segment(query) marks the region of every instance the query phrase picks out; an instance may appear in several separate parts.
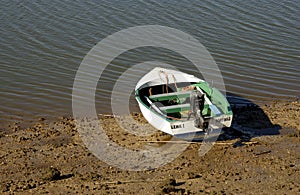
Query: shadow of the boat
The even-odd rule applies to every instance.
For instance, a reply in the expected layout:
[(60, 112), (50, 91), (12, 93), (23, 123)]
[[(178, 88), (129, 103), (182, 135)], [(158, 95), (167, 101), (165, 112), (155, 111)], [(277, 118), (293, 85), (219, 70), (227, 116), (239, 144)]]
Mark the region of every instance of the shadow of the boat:
[(249, 100), (238, 96), (236, 95), (231, 94), (227, 96), (227, 98), (230, 104), (234, 115), (233, 116), (233, 121), (231, 126), (232, 127), (226, 130), (233, 130), (238, 131), (244, 134), (249, 134), (252, 136), (276, 135), (280, 134), (279, 130), (281, 129), (281, 126), (277, 124), (273, 124), (266, 113), (264, 111), (260, 106)]
[[(230, 103), (233, 114), (233, 119), (231, 127), (228, 128), (226, 127), (222, 129), (222, 133), (216, 137), (217, 140), (222, 141), (237, 139), (239, 138), (241, 142), (245, 142), (250, 141), (251, 138), (261, 136), (276, 135), (280, 134), (281, 126), (277, 124), (273, 124), (267, 115), (260, 106), (249, 100), (230, 93), (227, 97), (228, 102)], [(180, 139), (182, 139), (196, 142), (203, 141), (205, 137), (205, 133), (201, 132), (194, 134), (185, 134), (177, 136)]]

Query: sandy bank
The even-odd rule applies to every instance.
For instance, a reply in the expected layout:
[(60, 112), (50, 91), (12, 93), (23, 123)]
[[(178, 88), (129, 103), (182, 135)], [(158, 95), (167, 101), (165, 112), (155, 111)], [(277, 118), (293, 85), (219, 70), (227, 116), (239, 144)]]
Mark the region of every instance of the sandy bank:
[[(0, 192), (6, 194), (13, 192), (38, 194), (45, 193), (56, 194), (77, 193), (112, 194), (196, 194), (204, 193), (211, 194), (252, 194), (256, 193), (277, 194), (293, 194), (300, 193), (300, 101), (294, 101), (290, 102), (275, 102), (271, 104), (259, 107), (251, 107), (235, 108), (234, 128), (227, 129), (214, 146), (205, 156), (199, 157), (198, 152), (201, 143), (192, 143), (180, 156), (170, 163), (156, 169), (136, 172), (118, 169), (104, 163), (94, 156), (85, 146), (81, 140), (73, 120), (68, 118), (60, 118), (53, 122), (42, 119), (29, 127), (23, 129), (18, 122), (0, 130), (0, 182)], [(127, 132), (121, 130), (113, 117), (101, 115), (100, 119), (103, 123), (110, 139), (119, 145), (131, 149), (143, 148), (148, 144), (159, 148), (166, 142), (156, 142), (171, 140), (170, 136), (157, 132), (147, 137), (142, 137), (131, 135)], [(132, 117), (141, 124), (147, 123), (140, 114), (136, 114)]]

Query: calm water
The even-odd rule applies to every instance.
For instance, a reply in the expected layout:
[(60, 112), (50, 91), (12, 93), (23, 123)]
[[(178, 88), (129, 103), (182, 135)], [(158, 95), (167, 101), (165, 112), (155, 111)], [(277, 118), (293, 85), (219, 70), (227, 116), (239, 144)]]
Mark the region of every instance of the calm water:
[[(18, 1), (0, 0), (1, 25), (0, 36), (0, 118), (1, 122), (17, 119), (35, 119), (40, 116), (53, 117), (70, 114), (72, 110), (72, 87), (76, 72), (83, 58), (93, 46), (107, 36), (113, 33), (129, 27), (154, 24), (176, 28), (189, 34), (200, 41), (210, 52), (219, 66), (224, 78), (227, 91), (233, 94), (250, 100), (256, 103), (277, 99), (284, 99), (290, 97), (299, 97), (300, 75), (300, 3), (296, 0), (289, 0), (280, 2), (269, 0), (264, 1), (254, 0), (244, 1), (240, 0), (192, 1), (146, 1), (142, 0), (122, 1), (80, 1), (68, 0), (36, 1)], [(134, 63), (153, 59), (181, 65), (183, 70), (189, 73), (193, 73), (192, 67), (182, 58), (171, 52), (162, 51), (151, 48), (145, 48), (129, 52), (116, 59), (106, 70), (101, 81), (101, 86), (97, 91), (97, 112), (108, 113), (111, 87), (119, 76)], [(137, 106), (133, 104), (133, 109)]]

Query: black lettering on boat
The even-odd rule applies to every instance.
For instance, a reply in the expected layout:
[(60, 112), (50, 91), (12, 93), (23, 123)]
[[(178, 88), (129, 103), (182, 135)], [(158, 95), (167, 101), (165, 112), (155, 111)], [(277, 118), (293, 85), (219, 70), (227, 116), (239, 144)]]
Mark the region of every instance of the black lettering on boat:
[(171, 124), (171, 129), (173, 129), (184, 128), (184, 124)]
[(231, 117), (227, 117), (225, 118), (221, 118), (215, 120), (218, 122), (222, 122), (220, 123), (224, 122), (232, 120), (231, 119)]
[(226, 121), (230, 121), (231, 119), (231, 117), (227, 117), (223, 120)]

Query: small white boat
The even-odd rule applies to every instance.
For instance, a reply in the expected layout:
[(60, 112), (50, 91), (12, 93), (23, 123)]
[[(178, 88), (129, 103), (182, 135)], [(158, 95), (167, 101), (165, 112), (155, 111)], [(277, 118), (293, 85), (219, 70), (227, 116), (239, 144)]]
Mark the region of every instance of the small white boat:
[(208, 83), (203, 80), (191, 75), (178, 71), (157, 67), (142, 77), (137, 84), (135, 90), (135, 97), (139, 105), (141, 111), (146, 120), (157, 129), (162, 131), (171, 135), (178, 135), (192, 133), (206, 132), (209, 127), (212, 120), (213, 119), (223, 126), (229, 127), (231, 124), (233, 116), (229, 103), (222, 93), (214, 87), (210, 87)]

